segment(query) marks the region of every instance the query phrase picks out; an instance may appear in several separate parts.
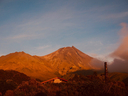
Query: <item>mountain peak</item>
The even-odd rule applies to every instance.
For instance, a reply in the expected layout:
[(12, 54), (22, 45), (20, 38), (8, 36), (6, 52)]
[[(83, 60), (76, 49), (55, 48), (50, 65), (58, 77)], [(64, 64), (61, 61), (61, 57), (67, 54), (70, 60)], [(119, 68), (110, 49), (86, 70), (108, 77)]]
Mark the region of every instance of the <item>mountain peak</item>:
[(13, 54), (28, 54), (23, 51), (21, 51), (17, 52), (17, 51)]
[(45, 56), (42, 57), (44, 58), (49, 62), (49, 66), (50, 66), (54, 69), (59, 71), (59, 74), (66, 74), (68, 72), (72, 72), (76, 70), (85, 69), (92, 69), (91, 64), (90, 66), (90, 62), (93, 58), (87, 55), (79, 50), (73, 46), (71, 47), (65, 47), (61, 48), (54, 52)]
[(16, 53), (20, 53), (24, 54), (26, 52), (22, 51), (16, 52), (18, 51), (14, 52)]
[(72, 48), (75, 48), (73, 45)]
[(67, 51), (65, 50), (70, 51), (76, 49), (78, 49), (73, 46), (72, 47), (68, 46), (69, 47), (63, 47), (57, 50), (58, 51)]
[(20, 62), (18, 61), (22, 62), (27, 60), (27, 61), (35, 59), (34, 58), (34, 57), (28, 54), (23, 51), (19, 52), (17, 52), (11, 53), (1, 57), (0, 60), (0, 61), (4, 61), (3, 60), (7, 62)]
[(22, 54), (20, 55), (26, 54), (28, 54), (23, 51), (21, 51), (17, 52), (16, 50), (16, 52), (8, 54), (6, 55), (17, 55)]

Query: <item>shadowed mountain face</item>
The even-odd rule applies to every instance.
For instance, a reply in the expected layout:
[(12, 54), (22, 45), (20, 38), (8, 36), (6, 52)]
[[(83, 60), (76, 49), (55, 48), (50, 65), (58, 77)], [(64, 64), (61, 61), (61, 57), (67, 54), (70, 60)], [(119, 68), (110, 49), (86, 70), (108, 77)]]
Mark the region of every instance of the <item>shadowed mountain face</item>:
[(58, 72), (60, 75), (64, 75), (70, 72), (73, 72), (79, 70), (89, 70), (94, 68), (90, 65), (90, 63), (93, 58), (85, 54), (77, 49), (73, 46), (71, 47), (67, 47), (61, 48), (58, 50), (48, 55), (40, 57), (38, 56), (32, 56), (23, 52), (19, 52), (11, 53), (5, 56), (1, 56), (0, 59), (0, 69), (9, 70), (15, 70), (23, 73), (31, 77), (37, 78), (43, 80), (44, 80), (57, 76)]

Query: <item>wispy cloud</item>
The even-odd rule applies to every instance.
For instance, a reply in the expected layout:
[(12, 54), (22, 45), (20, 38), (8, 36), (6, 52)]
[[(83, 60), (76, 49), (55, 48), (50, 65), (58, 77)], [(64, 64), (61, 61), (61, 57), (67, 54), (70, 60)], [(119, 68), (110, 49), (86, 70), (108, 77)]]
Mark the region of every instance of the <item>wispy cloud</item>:
[(5, 39), (10, 40), (11, 39), (12, 40), (16, 40), (23, 39), (23, 40), (27, 39), (31, 39), (35, 37), (35, 35), (33, 34), (27, 35), (29, 34), (20, 34), (18, 35), (12, 36)]
[(49, 47), (51, 47), (51, 45), (46, 45), (44, 46), (40, 46), (36, 47), (36, 49), (41, 50), (45, 49)]
[(103, 15), (101, 15), (101, 18), (106, 19), (111, 19), (109, 20), (114, 19), (118, 19), (122, 18), (120, 19), (128, 17), (128, 11), (124, 12), (116, 13), (112, 13)]
[[(40, 38), (44, 38), (52, 34), (54, 35), (55, 34), (63, 32), (61, 31), (63, 30), (70, 27), (74, 26), (74, 24), (72, 22), (68, 21), (68, 20), (73, 18), (74, 14), (72, 11), (65, 8), (63, 8), (58, 10), (57, 10), (53, 12), (48, 12), (44, 14), (40, 14), (39, 16), (37, 15), (38, 16), (33, 16), (33, 17), (29, 19), (30, 18), (25, 18), (24, 20), (24, 16), (20, 18), (22, 22), (17, 22), (4, 25), (2, 29), (0, 30), (4, 31), (6, 30), (6, 31), (10, 31), (11, 34), (8, 34), (7, 38), (10, 39), (24, 39), (22, 40), (27, 39)], [(8, 28), (10, 28), (10, 30), (9, 30), (5, 29), (9, 27), (7, 26), (12, 26)]]
[(128, 17), (128, 11), (127, 10), (123, 11), (118, 11), (116, 10), (120, 10), (120, 6), (115, 4), (116, 5), (112, 4), (114, 5), (108, 5), (102, 6), (92, 7), (92, 8), (88, 10), (85, 10), (84, 14), (85, 12), (85, 17), (88, 17), (89, 20), (90, 18), (95, 22), (105, 22), (103, 21), (107, 22), (108, 20), (112, 21), (116, 21), (114, 20), (119, 21), (120, 20)]
[[(106, 6), (102, 8), (93, 8), (88, 10), (82, 11), (74, 10), (68, 6), (67, 8), (63, 7), (59, 7), (61, 8), (53, 11), (50, 11), (43, 13), (36, 14), (30, 17), (25, 17), (27, 13), (22, 14), (19, 18), (21, 20), (15, 21), (18, 19), (14, 19), (16, 20), (12, 23), (11, 21), (9, 24), (5, 24), (4, 29), (0, 31), (8, 31), (12, 34), (8, 34), (6, 37), (13, 40), (22, 40), (40, 38), (47, 38), (50, 34), (50, 36), (53, 35), (53, 36), (64, 32), (65, 30), (65, 32), (70, 29), (72, 30), (73, 29), (77, 27), (78, 29), (78, 27), (83, 29), (84, 27), (81, 26), (85, 26), (80, 24), (84, 24), (88, 26), (85, 27), (93, 27), (88, 24), (90, 23), (85, 23), (91, 20), (93, 21), (93, 24), (96, 24), (96, 22), (99, 22), (106, 18), (122, 18), (122, 16), (125, 16), (125, 18), (128, 14), (128, 12), (124, 12), (115, 14), (116, 13), (110, 14), (106, 14), (102, 15), (102, 12), (103, 14), (106, 9), (107, 11), (109, 7), (111, 8), (110, 6)], [(11, 26), (12, 27), (7, 28), (9, 27), (7, 26)], [(94, 17), (95, 15), (95, 19)], [(7, 30), (8, 28), (9, 30)]]

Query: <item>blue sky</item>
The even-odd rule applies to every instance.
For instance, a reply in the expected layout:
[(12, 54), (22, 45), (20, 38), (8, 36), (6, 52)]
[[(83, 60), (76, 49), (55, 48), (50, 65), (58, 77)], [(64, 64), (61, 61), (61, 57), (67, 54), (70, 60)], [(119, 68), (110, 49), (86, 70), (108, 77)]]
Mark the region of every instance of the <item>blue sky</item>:
[(83, 52), (87, 54), (92, 55), (104, 56), (112, 52), (119, 46), (120, 42), (120, 37), (119, 32), (122, 28), (121, 23), (128, 23), (128, 0), (0, 0), (0, 56), (17, 51), (23, 51), (32, 55), (37, 55), (42, 56), (50, 53), (62, 47), (74, 46)]

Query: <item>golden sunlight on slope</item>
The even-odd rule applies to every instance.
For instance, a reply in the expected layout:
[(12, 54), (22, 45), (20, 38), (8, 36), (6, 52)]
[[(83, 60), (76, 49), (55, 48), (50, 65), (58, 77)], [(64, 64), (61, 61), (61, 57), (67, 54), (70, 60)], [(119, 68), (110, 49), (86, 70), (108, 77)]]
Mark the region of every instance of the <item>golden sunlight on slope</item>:
[(58, 50), (48, 55), (41, 57), (45, 59), (46, 59), (49, 65), (53, 70), (57, 70), (59, 73), (59, 74), (63, 75), (69, 72), (73, 72), (77, 70), (86, 69), (86, 70), (91, 69), (92, 69), (91, 64), (90, 66), (90, 62), (93, 58), (85, 54), (77, 49), (73, 46), (71, 47), (67, 47), (61, 48)]
[[(0, 69), (9, 70), (15, 70), (23, 73), (29, 76), (37, 78), (44, 79), (44, 76), (46, 79), (49, 75), (49, 77), (53, 77), (56, 75), (52, 74), (53, 72), (51, 68), (50, 70), (50, 68), (45, 65), (47, 65), (45, 61), (45, 60), (42, 59), (36, 56), (32, 56), (23, 52), (14, 52), (16, 53), (11, 53), (5, 56), (0, 57)], [(45, 76), (47, 73), (47, 77)]]
[(85, 54), (73, 46), (71, 47), (67, 47), (61, 48), (58, 50), (48, 55), (40, 57), (41, 56), (32, 56), (23, 52), (19, 52), (11, 53), (5, 56), (1, 56), (0, 59), (0, 69), (7, 70), (13, 70), (24, 73), (25, 74), (31, 77), (37, 78), (42, 80), (46, 80), (60, 75), (64, 75), (70, 72), (74, 72), (78, 70), (90, 70), (95, 68), (91, 65), (91, 61), (95, 58), (93, 58)]

